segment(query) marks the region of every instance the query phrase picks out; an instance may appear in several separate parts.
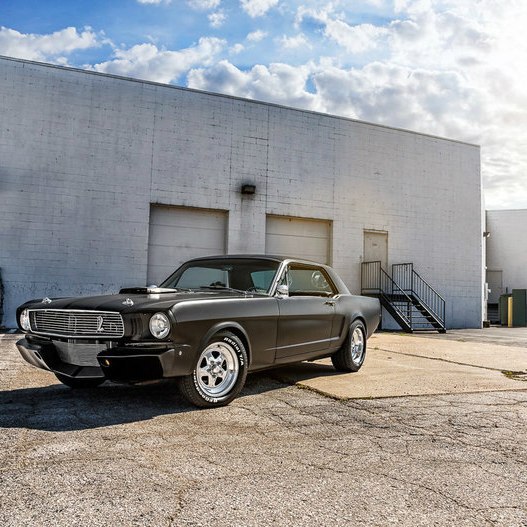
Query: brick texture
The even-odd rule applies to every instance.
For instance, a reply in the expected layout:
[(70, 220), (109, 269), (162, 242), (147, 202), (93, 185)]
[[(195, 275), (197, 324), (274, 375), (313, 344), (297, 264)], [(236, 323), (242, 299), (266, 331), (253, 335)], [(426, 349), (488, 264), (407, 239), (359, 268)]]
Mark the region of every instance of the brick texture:
[[(333, 220), (332, 263), (353, 292), (359, 292), (364, 229), (389, 231), (389, 263), (413, 261), (417, 270), (447, 298), (447, 323), (451, 327), (479, 327), (481, 322), (482, 272), (482, 232), (480, 154), (478, 146), (341, 118), (229, 97), (17, 60), (0, 58), (0, 263), (5, 287), (4, 324), (13, 327), (15, 306), (31, 298), (111, 292), (122, 287), (146, 283), (149, 210), (151, 203), (229, 210), (228, 250), (232, 253), (265, 251), (265, 216), (273, 214)], [(239, 191), (242, 183), (256, 184), (255, 196), (243, 196)]]

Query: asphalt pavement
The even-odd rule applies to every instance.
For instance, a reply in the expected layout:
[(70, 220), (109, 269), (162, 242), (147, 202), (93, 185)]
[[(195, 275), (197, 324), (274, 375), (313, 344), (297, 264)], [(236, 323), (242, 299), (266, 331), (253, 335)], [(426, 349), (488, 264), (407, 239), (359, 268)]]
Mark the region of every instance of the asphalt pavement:
[[(143, 386), (104, 385), (92, 391), (74, 391), (57, 383), (51, 375), (23, 363), (14, 346), (16, 335), (0, 336), (0, 520), (2, 526), (68, 525), (251, 526), (283, 525), (294, 526), (480, 526), (527, 527), (527, 386), (515, 361), (521, 359), (514, 349), (509, 362), (517, 377), (502, 373), (500, 364), (471, 365), (465, 356), (462, 361), (466, 368), (481, 370), (506, 378), (507, 388), (489, 386), (486, 391), (370, 397), (325, 395), (303, 382), (305, 365), (298, 365), (296, 378), (289, 368), (249, 376), (245, 390), (229, 407), (198, 411), (183, 401), (172, 382)], [(456, 366), (455, 348), (463, 340), (438, 339), (439, 351), (428, 341), (434, 338), (382, 334), (372, 340), (366, 364), (384, 360), (382, 354), (392, 353), (390, 363), (416, 375), (405, 359), (416, 359), (418, 373), (424, 359), (439, 371)], [(384, 380), (366, 368), (345, 382), (377, 385)], [(342, 376), (334, 375), (322, 364), (327, 374), (313, 376), (337, 383)], [(501, 354), (507, 354), (507, 346), (501, 346)], [(402, 372), (399, 386), (405, 386)]]

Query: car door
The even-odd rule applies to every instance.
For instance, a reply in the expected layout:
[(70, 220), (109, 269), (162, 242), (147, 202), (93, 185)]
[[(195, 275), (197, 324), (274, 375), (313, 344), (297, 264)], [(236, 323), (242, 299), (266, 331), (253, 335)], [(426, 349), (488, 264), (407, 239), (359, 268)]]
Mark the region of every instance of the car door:
[(276, 362), (285, 362), (296, 356), (300, 357), (311, 354), (315, 355), (323, 352), (330, 347), (333, 320), (335, 315), (335, 301), (332, 297), (337, 293), (324, 269), (318, 266), (296, 263), (290, 263), (280, 281), (281, 286), (287, 285), (288, 295), (279, 295), (278, 301), (279, 313), (277, 337)]

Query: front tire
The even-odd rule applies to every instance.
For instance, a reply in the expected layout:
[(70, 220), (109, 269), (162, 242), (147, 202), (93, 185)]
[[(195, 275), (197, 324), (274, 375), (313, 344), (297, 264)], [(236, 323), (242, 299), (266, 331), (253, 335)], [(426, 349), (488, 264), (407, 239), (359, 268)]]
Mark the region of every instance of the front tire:
[(338, 371), (349, 372), (356, 372), (360, 370), (364, 361), (366, 354), (366, 332), (364, 324), (359, 319), (350, 325), (349, 331), (342, 347), (330, 357), (334, 366)]
[(188, 401), (196, 406), (204, 408), (212, 408), (227, 405), (236, 397), (244, 386), (247, 374), (247, 353), (243, 344), (239, 338), (230, 332), (224, 331), (213, 336), (201, 351), (192, 374), (180, 378), (179, 387), (182, 394)]
[(103, 378), (75, 378), (64, 375), (57, 373), (55, 373), (56, 378), (62, 383), (70, 387), (76, 389), (85, 389), (94, 388), (102, 384), (107, 379)]

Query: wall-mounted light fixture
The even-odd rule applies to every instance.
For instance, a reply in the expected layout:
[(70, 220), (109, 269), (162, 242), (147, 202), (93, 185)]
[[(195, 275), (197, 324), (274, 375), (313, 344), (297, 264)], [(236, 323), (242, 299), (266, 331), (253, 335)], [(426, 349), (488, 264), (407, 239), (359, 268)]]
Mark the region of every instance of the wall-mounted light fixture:
[(490, 237), (491, 234), (490, 231), (484, 231), (483, 233), (483, 237), (486, 238)]
[(254, 195), (256, 190), (256, 186), (252, 184), (243, 184), (241, 188), (241, 193), (243, 194), (250, 195)]

